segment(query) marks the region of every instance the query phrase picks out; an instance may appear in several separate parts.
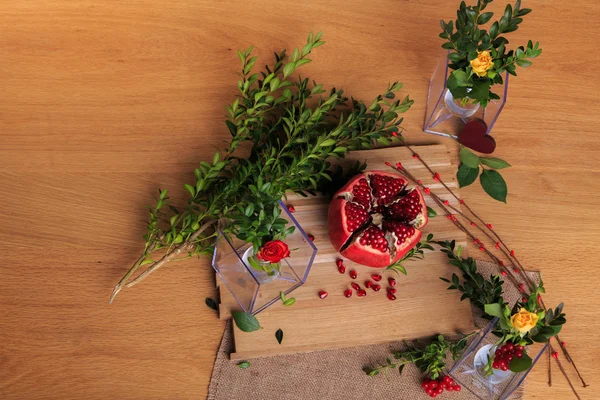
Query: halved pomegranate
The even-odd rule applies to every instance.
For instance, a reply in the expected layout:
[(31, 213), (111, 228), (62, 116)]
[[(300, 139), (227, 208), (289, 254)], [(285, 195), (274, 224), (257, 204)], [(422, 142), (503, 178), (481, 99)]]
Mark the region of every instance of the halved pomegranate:
[(425, 226), (428, 221), (426, 204), (420, 190), (416, 187), (411, 189), (407, 188), (407, 182), (402, 176), (380, 171), (368, 171), (355, 177), (336, 193), (330, 205), (328, 219), (330, 240), (335, 249), (344, 257), (361, 264), (377, 268), (383, 268), (396, 262), (418, 243), (422, 235), (419, 229)]

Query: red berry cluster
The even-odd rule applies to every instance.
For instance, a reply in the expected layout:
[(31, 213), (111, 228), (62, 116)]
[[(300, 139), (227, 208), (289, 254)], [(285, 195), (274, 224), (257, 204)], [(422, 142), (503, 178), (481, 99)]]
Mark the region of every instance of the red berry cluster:
[(449, 376), (445, 376), (438, 380), (434, 380), (426, 378), (422, 381), (421, 386), (424, 390), (430, 397), (434, 398), (446, 391), (457, 391), (457, 392), (461, 390), (461, 386), (455, 383), (455, 381)]
[[(371, 289), (376, 292), (381, 291), (382, 286), (376, 282), (380, 282), (383, 278), (380, 274), (371, 274), (371, 280), (367, 280), (364, 282), (366, 289)], [(352, 289), (346, 289), (343, 293), (346, 298), (352, 297), (353, 292), (353, 288), (358, 297), (365, 297), (367, 294), (366, 290), (361, 288), (359, 284), (353, 281), (351, 284)], [(389, 286), (387, 289), (387, 296), (389, 300), (396, 300), (397, 289), (392, 286), (396, 286), (396, 280), (389, 276), (388, 281)], [(336, 261), (336, 265), (339, 273), (345, 274), (346, 270), (346, 266), (344, 264), (344, 260), (338, 258)], [(359, 276), (356, 270), (353, 269), (349, 271), (349, 276), (354, 280)], [(325, 299), (329, 294), (325, 291), (320, 291), (318, 294), (321, 299)]]
[(523, 357), (524, 347), (520, 345), (515, 345), (512, 343), (507, 343), (495, 351), (495, 356), (494, 360), (492, 364), (492, 368), (499, 369), (503, 371), (507, 371), (509, 369), (508, 364), (515, 358), (520, 358)]

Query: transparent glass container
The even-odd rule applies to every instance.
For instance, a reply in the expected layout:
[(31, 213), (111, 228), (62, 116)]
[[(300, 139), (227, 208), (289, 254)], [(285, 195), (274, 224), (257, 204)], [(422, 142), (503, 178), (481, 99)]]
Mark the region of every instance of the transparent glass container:
[(227, 235), (223, 231), (225, 220), (219, 222), (218, 232), (212, 262), (213, 267), (223, 283), (227, 287), (243, 310), (248, 313), (257, 314), (280, 299), (280, 291), (287, 295), (305, 283), (316, 255), (317, 249), (297, 221), (280, 200), (281, 217), (289, 222), (288, 226), (295, 226), (294, 232), (283, 239), (290, 249), (290, 256), (281, 260), (279, 267), (275, 274), (270, 276), (266, 272), (255, 269), (246, 260), (254, 254), (252, 244)]
[(481, 400), (503, 400), (508, 398), (524, 381), (527, 375), (536, 364), (540, 357), (547, 349), (547, 343), (534, 343), (526, 347), (527, 354), (532, 358), (532, 364), (530, 368), (522, 372), (503, 371), (494, 369), (492, 375), (486, 377), (482, 369), (487, 363), (489, 355), (494, 353), (499, 337), (494, 334), (493, 330), (499, 318), (494, 318), (488, 325), (477, 334), (465, 351), (461, 359), (456, 362), (448, 374), (465, 389), (471, 392)]
[(491, 87), (492, 91), (499, 95), (500, 99), (490, 100), (485, 108), (473, 103), (463, 105), (459, 99), (453, 99), (452, 95), (446, 87), (446, 82), (452, 70), (448, 66), (447, 51), (440, 58), (430, 82), (429, 87), (424, 125), (425, 132), (443, 136), (450, 136), (456, 138), (470, 119), (481, 119), (488, 125), (487, 135), (490, 133), (496, 121), (506, 102), (508, 87), (508, 73), (503, 74), (503, 84), (496, 84)]

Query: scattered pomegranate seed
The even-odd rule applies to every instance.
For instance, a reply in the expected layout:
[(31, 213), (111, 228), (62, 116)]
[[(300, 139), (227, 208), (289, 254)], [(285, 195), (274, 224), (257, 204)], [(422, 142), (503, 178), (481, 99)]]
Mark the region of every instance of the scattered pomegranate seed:
[(388, 292), (393, 294), (397, 293), (397, 289), (395, 288), (387, 288), (387, 290)]
[(440, 179), (440, 174), (436, 172), (433, 176), (433, 178), (435, 181), (439, 181)]
[(524, 293), (525, 291), (524, 284), (520, 283), (522, 284), (519, 284), (519, 291)]
[(413, 153), (413, 158), (418, 159), (419, 157), (420, 156), (416, 153)]
[(552, 353), (552, 357), (556, 359), (558, 359), (558, 353), (559, 352), (555, 351)]
[(500, 242), (496, 242), (495, 246), (497, 250), (498, 249), (500, 248)]
[(391, 300), (396, 300), (396, 296), (392, 293), (388, 293), (387, 296), (388, 299)]
[(344, 265), (340, 265), (339, 267), (338, 265), (338, 269), (339, 273), (344, 274), (346, 270), (346, 267)]
[(357, 274), (356, 270), (351, 270), (350, 269), (349, 274), (352, 279), (356, 279), (357, 278)]
[(357, 283), (353, 282), (352, 281), (351, 286), (352, 288), (357, 291), (360, 290), (360, 286)]
[(295, 211), (295, 207), (292, 205), (287, 205), (287, 208), (290, 213), (294, 213)]
[(487, 226), (490, 230), (494, 229), (492, 227), (492, 224), (488, 224), (490, 223), (486, 224), (486, 228)]
[(364, 282), (366, 288), (371, 288), (373, 286), (373, 282), (369, 280), (367, 280), (366, 282), (365, 280), (365, 284)]
[(403, 169), (403, 167), (401, 163), (400, 162), (396, 163), (397, 170), (398, 169), (400, 170)]
[(352, 295), (352, 291), (351, 289), (347, 289), (344, 291), (344, 295), (346, 298), (350, 298)]
[(378, 282), (381, 281), (382, 277), (381, 275), (377, 274), (372, 274), (371, 277), (374, 281)]
[(328, 296), (328, 292), (324, 291), (320, 291), (319, 293), (319, 297), (322, 299), (324, 299)]
[(392, 287), (396, 285), (396, 280), (394, 278), (390, 277), (389, 279), (388, 277), (388, 282), (391, 287), (392, 285)]
[(315, 235), (309, 234), (307, 235), (310, 241), (313, 242), (314, 242), (315, 237), (313, 236)]
[(374, 284), (372, 287), (373, 291), (377, 292), (381, 289), (381, 285), (377, 284)]
[(365, 290), (363, 289), (362, 289), (357, 292), (357, 296), (362, 297), (366, 296), (367, 294)]
[(512, 257), (515, 257), (515, 253), (513, 249), (512, 251), (511, 249), (510, 254)]
[(429, 188), (428, 187), (424, 187), (423, 191), (427, 194), (430, 194), (431, 192)]
[(343, 260), (338, 258), (337, 260), (336, 258), (336, 265), (339, 267), (343, 265)]
[(448, 206), (450, 204), (449, 201), (450, 200), (444, 200), (443, 203), (444, 204)]
[(503, 270), (502, 272), (501, 270), (501, 274), (504, 276), (508, 276), (508, 273), (507, 272)]

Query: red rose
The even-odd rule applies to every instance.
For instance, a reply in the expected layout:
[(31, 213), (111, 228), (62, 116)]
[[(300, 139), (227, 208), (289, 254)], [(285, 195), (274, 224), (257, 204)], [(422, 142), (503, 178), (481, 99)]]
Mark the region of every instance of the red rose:
[(274, 240), (266, 243), (261, 247), (256, 257), (260, 260), (272, 263), (279, 263), (282, 259), (290, 256), (290, 252), (287, 244), (282, 241), (278, 240)]

